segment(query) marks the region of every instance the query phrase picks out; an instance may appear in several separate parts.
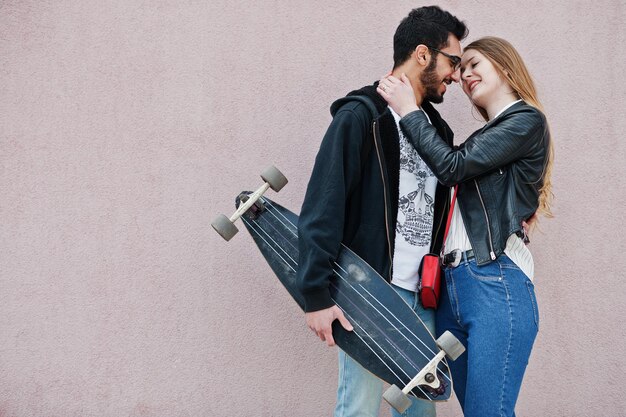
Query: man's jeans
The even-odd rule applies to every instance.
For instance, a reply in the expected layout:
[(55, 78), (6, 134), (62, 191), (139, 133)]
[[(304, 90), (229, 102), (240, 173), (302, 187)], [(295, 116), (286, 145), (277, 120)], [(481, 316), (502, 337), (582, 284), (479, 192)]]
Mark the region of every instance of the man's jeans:
[[(383, 381), (371, 374), (355, 361), (339, 349), (339, 377), (335, 417), (374, 417), (378, 416), (382, 397)], [(391, 285), (412, 308), (433, 334), (435, 329), (434, 322), (434, 310), (430, 309), (426, 310), (421, 306), (417, 293)], [(401, 415), (394, 408), (391, 413), (395, 417), (401, 416), (412, 417), (435, 417), (435, 407), (434, 403), (422, 400), (418, 400), (411, 396), (413, 405)]]
[(533, 283), (506, 255), (502, 254), (495, 261), (483, 266), (477, 266), (475, 260), (463, 260), (459, 266), (445, 269), (445, 285), (442, 289), (440, 304), (436, 314), (438, 335), (447, 330), (451, 331), (468, 350), (455, 361), (448, 361), (452, 373), (454, 390), (466, 417), (515, 417), (514, 409), (533, 344), (538, 330), (539, 318)]

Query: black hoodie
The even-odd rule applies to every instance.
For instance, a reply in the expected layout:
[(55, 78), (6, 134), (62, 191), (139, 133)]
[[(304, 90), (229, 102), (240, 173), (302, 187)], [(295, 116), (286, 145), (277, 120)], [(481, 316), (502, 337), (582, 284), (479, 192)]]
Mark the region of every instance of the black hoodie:
[[(299, 239), (298, 285), (304, 297), (306, 313), (334, 306), (328, 289), (333, 270), (332, 266), (339, 253), (342, 243), (349, 247), (375, 269), (382, 276), (390, 282), (398, 206), (400, 157), (399, 138), (396, 123), (385, 101), (376, 91), (377, 83), (351, 92), (331, 105), (332, 121), (322, 141), (307, 189), (298, 223)], [(438, 253), (441, 247), (448, 205), (448, 188), (438, 183), (435, 200), (435, 212), (431, 248), (431, 252)], [(454, 134), (429, 102), (425, 102), (421, 105), (440, 135), (452, 146)], [(353, 96), (368, 96), (377, 108), (379, 116), (374, 118), (366, 105)]]

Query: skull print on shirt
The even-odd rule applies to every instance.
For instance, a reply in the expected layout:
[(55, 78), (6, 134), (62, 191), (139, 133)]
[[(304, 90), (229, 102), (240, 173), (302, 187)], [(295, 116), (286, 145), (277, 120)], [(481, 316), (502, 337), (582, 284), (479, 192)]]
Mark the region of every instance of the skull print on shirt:
[(416, 246), (422, 246), (429, 245), (434, 212), (434, 196), (427, 194), (425, 190), (426, 182), (427, 178), (433, 176), (432, 172), (425, 163), (421, 160), (413, 146), (409, 144), (405, 137), (400, 137), (400, 165), (401, 175), (414, 175), (417, 180), (417, 190), (411, 192), (405, 195), (401, 195), (399, 199), (399, 209), (403, 216), (399, 215), (398, 218), (397, 230), (409, 244)]

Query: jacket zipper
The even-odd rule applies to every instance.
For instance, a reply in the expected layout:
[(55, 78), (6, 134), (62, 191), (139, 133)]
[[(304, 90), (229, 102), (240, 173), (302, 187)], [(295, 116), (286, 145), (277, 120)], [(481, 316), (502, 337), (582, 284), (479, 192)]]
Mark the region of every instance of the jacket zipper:
[(484, 203), (478, 184), (477, 180), (474, 180), (477, 191), (482, 205), (486, 220), (487, 224), (487, 229), (489, 238), (489, 242), (491, 251), (490, 254), (491, 260), (495, 260), (496, 258), (495, 253), (493, 247), (492, 237), (490, 228), (490, 224), (488, 214), (485, 207)]
[(385, 224), (388, 247), (390, 263), (389, 268), (389, 279), (392, 280), (392, 273), (393, 259), (391, 251), (391, 243), (389, 227), (388, 200), (387, 202), (387, 190), (381, 158), (378, 146), (377, 123), (378, 122), (374, 121), (372, 126), (373, 132), (376, 148), (376, 152), (379, 163), (379, 165), (383, 187), (384, 202), (385, 208)]
[[(438, 234), (441, 228), (442, 223), (445, 216), (444, 214), (446, 210), (447, 206), (448, 208), (450, 203), (449, 196), (449, 192), (445, 192), (447, 196), (444, 203), (444, 209), (443, 209), (439, 224), (438, 224), (434, 238), (431, 243), (431, 246), (435, 244), (437, 240)], [(442, 245), (441, 250), (445, 249), (444, 248), (445, 242), (442, 242)]]

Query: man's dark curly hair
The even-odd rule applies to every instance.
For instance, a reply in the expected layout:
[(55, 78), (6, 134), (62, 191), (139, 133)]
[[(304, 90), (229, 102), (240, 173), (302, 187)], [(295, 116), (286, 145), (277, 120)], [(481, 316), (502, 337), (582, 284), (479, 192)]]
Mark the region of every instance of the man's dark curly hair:
[(448, 37), (450, 33), (457, 37), (460, 41), (468, 35), (468, 30), (465, 24), (457, 18), (448, 12), (443, 10), (437, 6), (425, 6), (412, 10), (407, 17), (402, 20), (397, 29), (394, 36), (394, 69), (408, 60), (412, 53), (418, 45), (422, 44), (439, 49), (444, 48), (448, 46)]

